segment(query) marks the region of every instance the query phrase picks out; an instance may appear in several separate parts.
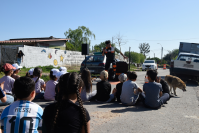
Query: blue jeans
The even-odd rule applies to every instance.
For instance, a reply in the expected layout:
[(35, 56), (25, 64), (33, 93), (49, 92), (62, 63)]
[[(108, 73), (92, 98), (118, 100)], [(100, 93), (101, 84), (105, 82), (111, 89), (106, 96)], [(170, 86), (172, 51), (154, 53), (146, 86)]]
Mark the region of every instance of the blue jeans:
[(44, 99), (44, 91), (41, 91), (40, 93), (35, 96), (34, 100), (40, 99)]
[(20, 66), (21, 62), (21, 58), (17, 58), (18, 65)]
[(0, 99), (0, 106), (3, 106), (8, 105), (14, 102), (14, 97), (10, 95), (6, 95), (7, 99), (6, 102), (3, 103)]

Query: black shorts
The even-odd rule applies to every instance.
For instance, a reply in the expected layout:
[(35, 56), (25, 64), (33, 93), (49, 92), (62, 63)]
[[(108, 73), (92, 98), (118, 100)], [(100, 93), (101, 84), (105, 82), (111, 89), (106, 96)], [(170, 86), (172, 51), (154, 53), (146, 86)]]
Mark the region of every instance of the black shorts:
[(110, 68), (110, 64), (113, 63), (115, 63), (114, 59), (113, 61), (106, 61), (105, 68), (105, 70), (108, 70)]

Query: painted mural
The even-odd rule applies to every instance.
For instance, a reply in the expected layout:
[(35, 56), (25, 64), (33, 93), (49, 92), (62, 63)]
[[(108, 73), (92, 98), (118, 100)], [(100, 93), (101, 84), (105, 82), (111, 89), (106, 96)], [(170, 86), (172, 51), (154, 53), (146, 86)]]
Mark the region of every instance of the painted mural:
[(82, 54), (81, 56), (81, 52), (65, 50), (57, 50), (49, 48), (43, 48), (39, 47), (27, 46), (26, 45), (23, 47), (19, 47), (19, 50), (23, 50), (23, 51), (26, 56), (24, 56), (24, 60), (21, 65), (26, 67), (27, 68), (39, 66), (46, 66), (50, 65), (57, 66), (80, 66), (82, 62), (85, 58)]

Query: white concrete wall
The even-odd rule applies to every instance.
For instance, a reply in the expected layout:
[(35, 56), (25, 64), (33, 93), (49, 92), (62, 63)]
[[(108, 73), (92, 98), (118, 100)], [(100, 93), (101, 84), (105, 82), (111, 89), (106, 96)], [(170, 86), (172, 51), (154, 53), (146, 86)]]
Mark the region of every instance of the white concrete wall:
[(24, 61), (21, 64), (21, 66), (25, 66), (27, 68), (39, 66), (44, 66), (53, 65), (54, 67), (61, 66), (80, 66), (82, 62), (85, 58), (84, 55), (81, 55), (81, 52), (65, 50), (58, 50), (49, 48), (45, 48), (28, 46), (25, 45), (24, 47), (19, 47), (19, 50), (22, 50), (25, 55), (24, 57)]

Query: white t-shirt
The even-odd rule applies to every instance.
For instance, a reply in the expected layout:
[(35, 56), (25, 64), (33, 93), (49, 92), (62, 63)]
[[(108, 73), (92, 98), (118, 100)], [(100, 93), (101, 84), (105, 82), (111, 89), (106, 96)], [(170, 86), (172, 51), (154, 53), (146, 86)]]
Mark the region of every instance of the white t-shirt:
[(134, 94), (134, 89), (138, 89), (140, 87), (136, 84), (137, 83), (130, 80), (129, 80), (125, 82), (124, 82), (122, 86), (122, 89), (120, 97), (122, 103), (127, 104), (134, 104), (136, 101), (138, 97), (139, 96)]
[(55, 100), (55, 88), (58, 83), (57, 81), (50, 80), (46, 83), (46, 87), (44, 95), (44, 99), (47, 100)]
[(37, 104), (29, 101), (19, 100), (21, 101), (16, 101), (10, 105), (6, 107), (2, 113), (1, 118), (1, 125), (4, 130), (5, 133), (31, 133), (38, 133), (37, 129), (38, 130), (41, 130), (42, 125), (42, 121), (43, 109)]
[(41, 91), (41, 86), (45, 84), (44, 80), (39, 78), (39, 79), (37, 78), (39, 77), (33, 77), (35, 78), (31, 78), (35, 81), (38, 79), (38, 81), (35, 83), (35, 89), (36, 93), (40, 93)]
[(15, 79), (9, 76), (5, 76), (0, 79), (0, 83), (4, 82), (5, 81), (4, 85), (4, 89), (3, 90), (7, 93), (12, 94), (12, 89), (14, 86)]

